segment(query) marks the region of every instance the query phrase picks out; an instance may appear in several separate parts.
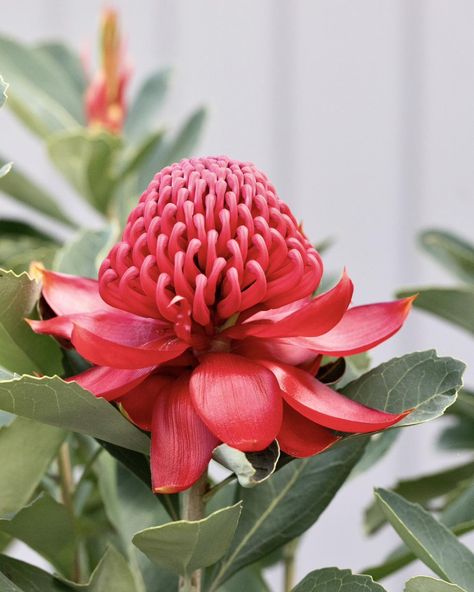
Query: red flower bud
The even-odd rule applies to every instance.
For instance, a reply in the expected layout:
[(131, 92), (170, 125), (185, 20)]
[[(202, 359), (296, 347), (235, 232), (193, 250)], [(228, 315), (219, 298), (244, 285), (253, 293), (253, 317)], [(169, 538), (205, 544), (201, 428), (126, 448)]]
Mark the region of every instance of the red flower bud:
[(103, 14), (101, 26), (101, 68), (90, 83), (87, 89), (85, 99), (86, 117), (90, 127), (103, 128), (113, 133), (121, 133), (126, 114), (125, 92), (129, 77), (129, 69), (124, 63), (123, 51), (118, 23), (117, 12), (111, 9), (106, 9)]

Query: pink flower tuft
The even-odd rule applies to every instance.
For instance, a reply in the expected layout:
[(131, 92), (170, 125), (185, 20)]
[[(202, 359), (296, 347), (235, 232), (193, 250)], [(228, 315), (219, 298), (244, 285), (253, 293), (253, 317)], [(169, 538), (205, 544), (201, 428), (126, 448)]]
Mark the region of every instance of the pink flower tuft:
[(189, 329), (203, 326), (209, 335), (234, 315), (246, 311), (279, 307), (312, 295), (319, 283), (322, 272), (322, 263), (318, 254), (303, 233), (288, 207), (279, 197), (267, 177), (252, 164), (235, 161), (224, 156), (185, 160), (167, 167), (157, 174), (130, 215), (121, 242), (115, 245), (101, 267), (99, 277), (101, 297), (111, 305), (137, 314), (175, 322), (186, 314)]

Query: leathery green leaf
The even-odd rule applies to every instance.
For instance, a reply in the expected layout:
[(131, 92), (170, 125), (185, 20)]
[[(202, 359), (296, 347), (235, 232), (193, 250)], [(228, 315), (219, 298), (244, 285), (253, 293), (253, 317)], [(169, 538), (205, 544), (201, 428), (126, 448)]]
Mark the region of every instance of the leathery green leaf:
[(0, 530), (9, 534), (22, 541), (37, 552), (56, 567), (60, 572), (67, 576), (71, 573), (74, 560), (75, 536), (74, 526), (70, 514), (63, 504), (61, 504), (47, 494), (43, 494), (30, 505), (22, 509), (11, 520), (0, 520)]
[(255, 562), (302, 534), (316, 521), (332, 499), (362, 455), (369, 438), (360, 438), (343, 440), (324, 453), (309, 458), (291, 461), (273, 474), (267, 481), (252, 489), (241, 489), (238, 495), (243, 503), (243, 511), (235, 537), (227, 554), (215, 568), (210, 591), (214, 592), (233, 574), (245, 566)]
[(47, 572), (37, 567), (23, 561), (4, 555), (0, 555), (0, 573), (2, 573), (10, 580), (23, 592), (71, 592), (73, 588)]
[[(400, 481), (392, 490), (409, 501), (420, 503), (422, 505), (433, 499), (449, 493), (459, 484), (474, 477), (474, 461), (431, 474), (415, 478)], [(365, 510), (365, 523), (366, 531), (371, 534), (377, 531), (386, 521), (385, 515), (380, 504), (376, 500)]]
[(450, 273), (454, 272), (463, 280), (469, 282), (474, 283), (474, 245), (451, 233), (441, 230), (432, 229), (423, 232), (420, 236), (420, 241), (425, 250), (436, 258), (439, 262), (443, 264)]
[(344, 395), (369, 407), (392, 413), (399, 413), (411, 409), (411, 413), (398, 423), (396, 427), (419, 424), (439, 417), (456, 399), (457, 393), (462, 385), (462, 376), (465, 369), (464, 363), (449, 357), (439, 357), (433, 349), (422, 352), (417, 352), (393, 359), (378, 366), (346, 386), (341, 391)]
[(293, 588), (292, 592), (385, 592), (385, 588), (372, 580), (371, 576), (354, 574), (349, 569), (341, 569), (333, 567), (316, 570), (308, 574), (297, 586)]
[(0, 381), (0, 409), (44, 423), (92, 436), (148, 455), (150, 442), (149, 438), (131, 423), (111, 404), (102, 398), (97, 398), (91, 393), (83, 389), (75, 382), (66, 382), (57, 377), (37, 378), (29, 375), (9, 380)]
[(379, 489), (374, 493), (387, 518), (402, 539), (418, 558), (422, 561), (440, 577), (463, 588), (468, 592), (474, 592), (474, 554), (466, 547), (451, 533), (447, 527), (438, 522), (418, 504), (412, 504), (397, 494), (383, 489)]
[(35, 181), (25, 174), (17, 164), (13, 165), (6, 159), (0, 155), (0, 166), (6, 167), (9, 166), (9, 174), (0, 179), (0, 192), (4, 193), (8, 196), (34, 210), (70, 227), (75, 225), (64, 213), (58, 204), (57, 199)]
[(218, 462), (230, 470), (234, 472), (239, 482), (242, 487), (253, 487), (261, 483), (270, 477), (275, 471), (280, 455), (280, 451), (278, 443), (276, 441), (264, 450), (259, 452), (249, 452), (245, 453), (224, 444), (217, 447), (213, 453), (213, 458)]
[(465, 592), (463, 589), (456, 585), (428, 576), (417, 576), (412, 578), (406, 582), (404, 592)]
[(133, 538), (133, 543), (154, 562), (183, 575), (189, 575), (196, 570), (216, 563), (224, 554), (230, 546), (238, 523), (242, 508), (242, 504), (240, 502), (232, 506), (221, 509), (198, 521), (180, 521), (168, 523), (161, 526), (146, 529), (136, 534)]
[(62, 372), (61, 353), (59, 346), (51, 337), (47, 336), (34, 334), (26, 323), (24, 318), (37, 318), (35, 309), (40, 293), (40, 285), (25, 273), (17, 275), (12, 272), (0, 271), (0, 366), (13, 372), (22, 373), (57, 374)]
[(78, 192), (82, 196), (101, 213), (106, 213), (113, 194), (116, 177), (115, 169), (117, 156), (122, 144), (120, 138), (104, 131), (98, 132), (84, 129), (58, 133), (48, 139), (48, 150), (50, 158), (58, 169)]
[(27, 504), (57, 452), (65, 437), (65, 431), (21, 417), (17, 417), (8, 425), (0, 428), (0, 481), (1, 485), (0, 508), (0, 518), (5, 518), (13, 515)]
[(57, 62), (45, 53), (6, 37), (0, 35), (0, 69), (11, 85), (9, 92), (9, 107), (15, 114), (30, 130), (44, 138), (55, 131), (79, 127), (80, 123), (83, 118), (83, 98), (63, 73)]
[(405, 294), (417, 292), (418, 296), (414, 303), (415, 307), (438, 316), (466, 330), (471, 333), (474, 333), (474, 286), (466, 285), (452, 288), (430, 287), (413, 288), (399, 293), (399, 297), (404, 297)]

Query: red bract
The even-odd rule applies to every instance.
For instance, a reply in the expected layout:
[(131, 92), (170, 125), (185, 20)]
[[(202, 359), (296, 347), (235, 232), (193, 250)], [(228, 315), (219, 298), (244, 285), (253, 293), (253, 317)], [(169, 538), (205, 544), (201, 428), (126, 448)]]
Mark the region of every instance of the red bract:
[(85, 102), (86, 115), (89, 126), (103, 128), (113, 133), (119, 133), (122, 129), (126, 113), (125, 92), (129, 77), (129, 69), (124, 63), (123, 49), (119, 31), (117, 14), (114, 10), (106, 9), (103, 14), (101, 28), (101, 68), (90, 83), (86, 91)]
[(393, 425), (403, 417), (368, 408), (341, 395), (314, 377), (322, 354), (346, 356), (367, 350), (388, 338), (400, 328), (409, 311), (412, 299), (349, 308), (354, 286), (345, 272), (336, 287), (313, 298), (323, 272), (321, 259), (265, 175), (252, 165), (220, 157), (184, 160), (159, 171), (129, 217), (122, 240), (114, 246), (100, 268), (98, 282), (42, 270), (44, 297), (57, 316), (49, 320), (29, 322), (35, 331), (67, 339), (94, 366), (73, 379), (96, 395), (117, 402), (129, 419), (152, 434), (151, 457), (153, 488), (156, 492), (176, 492), (191, 486), (205, 470), (215, 447), (222, 442), (243, 451), (261, 451), (277, 438), (283, 451), (298, 458), (324, 451), (341, 437), (336, 432), (359, 433), (378, 431)]

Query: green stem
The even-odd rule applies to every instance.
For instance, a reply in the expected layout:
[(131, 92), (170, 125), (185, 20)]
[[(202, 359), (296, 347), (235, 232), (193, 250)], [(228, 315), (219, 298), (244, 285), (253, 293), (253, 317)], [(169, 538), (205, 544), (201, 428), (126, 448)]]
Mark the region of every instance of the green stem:
[(93, 466), (96, 460), (101, 453), (104, 449), (99, 446), (94, 452), (89, 459), (85, 465), (82, 473), (75, 487), (74, 494), (75, 496), (83, 485), (91, 472)]
[[(58, 467), (60, 484), (62, 501), (70, 516), (73, 524), (75, 524), (74, 493), (75, 488), (74, 484), (69, 445), (66, 440), (61, 446), (58, 455)], [(71, 576), (74, 582), (80, 582), (81, 576), (79, 550), (77, 545), (76, 545)]]
[(299, 541), (299, 539), (295, 539), (289, 542), (283, 549), (284, 573), (284, 592), (291, 592), (294, 586), (296, 571), (296, 553)]
[(206, 504), (212, 496), (213, 497), (217, 492), (228, 484), (232, 482), (236, 479), (236, 475), (235, 474), (231, 474), (223, 480), (215, 485), (208, 490), (206, 492), (203, 496), (203, 499)]
[[(183, 493), (182, 520), (195, 521), (202, 519), (204, 516), (205, 505), (204, 496), (207, 486), (207, 473), (204, 473), (198, 481), (190, 488)], [(180, 577), (179, 586), (179, 592), (201, 592), (202, 574), (202, 570), (196, 570), (195, 572)]]

